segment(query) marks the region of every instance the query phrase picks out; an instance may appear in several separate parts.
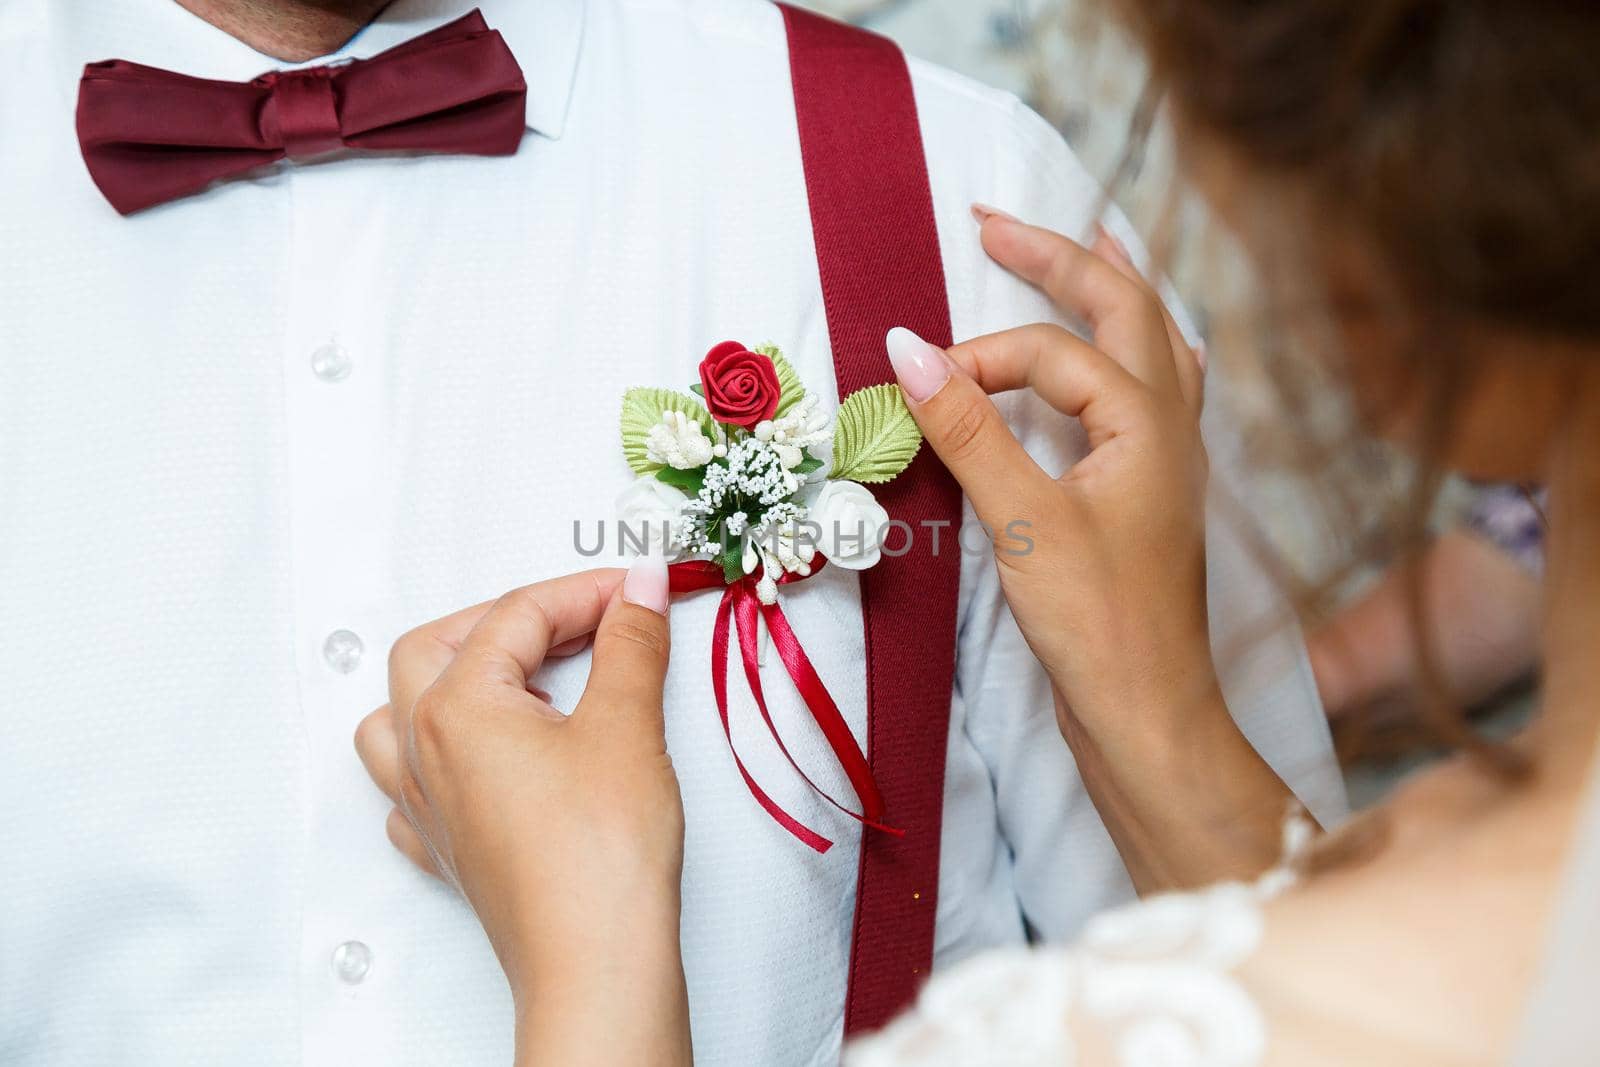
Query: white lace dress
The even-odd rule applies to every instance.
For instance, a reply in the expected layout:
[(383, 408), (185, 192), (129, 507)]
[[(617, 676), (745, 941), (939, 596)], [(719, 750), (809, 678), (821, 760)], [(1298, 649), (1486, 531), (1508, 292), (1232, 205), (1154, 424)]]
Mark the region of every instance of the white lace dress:
[(1264, 929), (1263, 904), (1292, 885), (1313, 831), (1303, 818), (1286, 823), (1284, 863), (1253, 884), (1225, 883), (1200, 892), (1165, 894), (1098, 916), (1086, 928), (1081, 942), (1069, 948), (1017, 949), (981, 955), (931, 980), (912, 1010), (883, 1032), (851, 1046), (845, 1057), (846, 1067), (1036, 1067), (1256, 1067), (1266, 1056), (1266, 1025), (1257, 1003), (1235, 978), (1234, 970), (1258, 949)]

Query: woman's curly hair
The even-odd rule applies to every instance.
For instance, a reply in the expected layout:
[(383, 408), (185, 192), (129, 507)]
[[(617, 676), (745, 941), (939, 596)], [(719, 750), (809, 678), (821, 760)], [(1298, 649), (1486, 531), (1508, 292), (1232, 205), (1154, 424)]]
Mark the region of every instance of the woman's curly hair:
[(1187, 129), (1213, 139), (1247, 168), (1302, 181), (1327, 219), (1358, 229), (1381, 258), (1411, 305), (1429, 318), (1464, 319), (1581, 339), (1600, 333), (1600, 4), (1583, 0), (1115, 0), (1115, 7), (1150, 56), (1153, 76)]

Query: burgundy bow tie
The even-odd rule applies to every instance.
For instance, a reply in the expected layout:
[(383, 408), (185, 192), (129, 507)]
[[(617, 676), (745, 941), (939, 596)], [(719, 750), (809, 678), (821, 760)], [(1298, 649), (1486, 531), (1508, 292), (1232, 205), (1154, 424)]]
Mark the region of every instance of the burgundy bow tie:
[(87, 65), (80, 82), (76, 129), (91, 178), (114, 207), (124, 215), (197, 192), (212, 183), (285, 158), (298, 159), (341, 148), (495, 155), (515, 154), (525, 126), (526, 84), (519, 66), (498, 32), (489, 30), (479, 11), (371, 58), (300, 70), (267, 73), (247, 83), (199, 79), (115, 59)]

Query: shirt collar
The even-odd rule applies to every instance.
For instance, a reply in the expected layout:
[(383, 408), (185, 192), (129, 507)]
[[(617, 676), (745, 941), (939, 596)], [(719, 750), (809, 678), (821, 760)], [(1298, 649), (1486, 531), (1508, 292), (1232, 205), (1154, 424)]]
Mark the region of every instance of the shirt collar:
[(585, 0), (481, 0), (480, 5), (489, 26), (499, 29), (523, 69), (529, 88), (526, 110), (527, 127), (549, 138), (559, 138), (565, 129), (582, 44), (585, 19)]
[(310, 62), (309, 66), (339, 58), (367, 58), (458, 18), (478, 7), (490, 28), (500, 32), (523, 70), (528, 87), (526, 122), (528, 128), (552, 139), (560, 137), (564, 130), (582, 41), (585, 9), (584, 0), (396, 0), (335, 55)]
[[(480, 8), (488, 25), (501, 33), (522, 68), (528, 87), (526, 125), (544, 137), (559, 138), (564, 131), (581, 47), (585, 17), (585, 0), (395, 0), (372, 22), (336, 52), (298, 66), (313, 66), (340, 59), (369, 57)], [(175, 0), (67, 0), (58, 4), (52, 1), (47, 7), (61, 52), (64, 82), (70, 75), (70, 97), (76, 98), (77, 81), (85, 63), (117, 57), (200, 77), (245, 81), (269, 70), (294, 67), (257, 52), (181, 7)]]

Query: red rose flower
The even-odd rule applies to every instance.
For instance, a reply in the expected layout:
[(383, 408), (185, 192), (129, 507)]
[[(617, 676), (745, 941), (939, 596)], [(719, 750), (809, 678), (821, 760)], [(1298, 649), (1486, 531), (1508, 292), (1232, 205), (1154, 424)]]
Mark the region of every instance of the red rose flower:
[(721, 422), (752, 430), (760, 422), (773, 418), (780, 402), (780, 387), (775, 366), (767, 356), (747, 350), (741, 343), (729, 341), (716, 345), (700, 363), (699, 370), (706, 406), (713, 417)]

